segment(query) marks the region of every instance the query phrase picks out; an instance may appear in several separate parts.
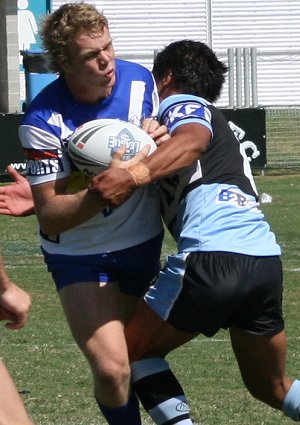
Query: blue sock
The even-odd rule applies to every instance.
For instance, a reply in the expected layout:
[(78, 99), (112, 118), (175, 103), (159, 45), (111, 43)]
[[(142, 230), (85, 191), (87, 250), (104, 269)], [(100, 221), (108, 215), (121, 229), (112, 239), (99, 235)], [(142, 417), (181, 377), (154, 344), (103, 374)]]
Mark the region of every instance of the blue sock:
[(285, 414), (286, 415), (295, 421), (300, 421), (300, 381), (296, 380), (295, 380), (287, 393), (282, 405), (282, 410)]
[(131, 396), (127, 404), (118, 408), (110, 408), (105, 406), (96, 399), (99, 407), (102, 413), (109, 425), (141, 425), (141, 420), (138, 400), (134, 392), (132, 392)]

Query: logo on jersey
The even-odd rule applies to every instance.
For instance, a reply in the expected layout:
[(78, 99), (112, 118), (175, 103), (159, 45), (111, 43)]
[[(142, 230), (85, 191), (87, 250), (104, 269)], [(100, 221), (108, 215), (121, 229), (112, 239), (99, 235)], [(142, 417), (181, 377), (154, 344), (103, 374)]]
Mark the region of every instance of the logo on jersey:
[(61, 159), (61, 155), (57, 149), (37, 150), (39, 149), (27, 149), (23, 149), (24, 155), (26, 159), (27, 173), (30, 176), (36, 176), (47, 175), (60, 172), (64, 170), (63, 165)]
[(130, 131), (129, 130), (125, 128), (116, 136), (110, 136), (108, 142), (108, 146), (111, 150), (111, 157), (115, 151), (119, 148), (121, 147), (126, 146), (126, 150), (125, 153), (122, 158), (124, 160), (128, 160), (135, 156), (140, 150), (140, 142), (134, 138)]
[(185, 119), (198, 119), (206, 121), (210, 124), (211, 120), (211, 113), (207, 107), (203, 104), (199, 102), (184, 102), (177, 104), (170, 107), (167, 113), (164, 117), (164, 123), (168, 128), (172, 127), (176, 123)]
[(245, 207), (252, 207), (257, 205), (255, 200), (250, 199), (246, 197), (246, 195), (238, 191), (237, 189), (233, 188), (227, 188), (229, 189), (225, 189), (221, 190), (218, 196), (218, 203), (227, 202), (236, 206), (240, 208)]

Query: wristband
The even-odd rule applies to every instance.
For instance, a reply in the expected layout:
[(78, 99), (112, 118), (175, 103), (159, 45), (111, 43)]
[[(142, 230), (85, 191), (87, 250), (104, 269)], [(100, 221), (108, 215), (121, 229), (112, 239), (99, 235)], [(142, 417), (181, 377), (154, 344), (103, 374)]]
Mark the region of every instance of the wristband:
[(130, 174), (134, 181), (137, 187), (150, 183), (151, 181), (150, 173), (148, 168), (145, 164), (141, 162), (137, 162), (137, 163), (127, 168), (128, 173)]

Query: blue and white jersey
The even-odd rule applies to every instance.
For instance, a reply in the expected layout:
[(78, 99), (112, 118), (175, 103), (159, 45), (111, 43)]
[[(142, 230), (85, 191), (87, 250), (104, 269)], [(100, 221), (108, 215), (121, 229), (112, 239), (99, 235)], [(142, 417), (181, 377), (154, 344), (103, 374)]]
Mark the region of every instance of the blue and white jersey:
[[(59, 78), (46, 87), (31, 103), (25, 114), (19, 133), (27, 162), (27, 174), (30, 184), (34, 185), (67, 177), (70, 177), (70, 191), (77, 191), (87, 187), (88, 179), (75, 170), (67, 154), (67, 145), (69, 137), (77, 127), (88, 121), (101, 118), (118, 119), (131, 122), (139, 126), (144, 118), (158, 115), (158, 96), (156, 86), (152, 74), (145, 68), (137, 64), (116, 59), (116, 81), (112, 91), (112, 95), (97, 104), (90, 105), (77, 103), (69, 91), (63, 78)], [(160, 233), (162, 229), (161, 219), (159, 215), (159, 200), (156, 188), (150, 185), (136, 191), (130, 199), (121, 206), (111, 211), (107, 209), (79, 226), (58, 235), (41, 235), (41, 242), (44, 249), (50, 253), (75, 255), (92, 254), (103, 252), (121, 250), (142, 243)]]
[(160, 106), (158, 118), (161, 124), (165, 124), (171, 134), (178, 126), (188, 123), (198, 123), (207, 127), (211, 133), (211, 140), (208, 148), (198, 161), (191, 166), (184, 169), (161, 181), (160, 190), (163, 217), (170, 231), (178, 243), (180, 252), (201, 251), (225, 251), (259, 256), (280, 255), (280, 248), (276, 241), (275, 237), (259, 208), (257, 192), (251, 171), (249, 162), (243, 148), (234, 135), (221, 111), (203, 99), (192, 95), (173, 95), (163, 101)]

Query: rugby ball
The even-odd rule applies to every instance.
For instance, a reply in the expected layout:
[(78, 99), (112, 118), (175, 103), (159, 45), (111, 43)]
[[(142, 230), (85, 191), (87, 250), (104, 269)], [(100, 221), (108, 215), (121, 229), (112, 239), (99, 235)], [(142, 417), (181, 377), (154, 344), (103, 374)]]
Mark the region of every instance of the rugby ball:
[(135, 125), (121, 120), (113, 119), (98, 119), (87, 122), (76, 129), (70, 138), (68, 144), (68, 149), (69, 155), (72, 161), (79, 170), (85, 174), (91, 177), (96, 175), (107, 168), (110, 164), (115, 151), (122, 146), (126, 146), (126, 150), (122, 159), (125, 161), (132, 158), (146, 145), (150, 145), (149, 155), (156, 149), (156, 145), (152, 138), (143, 130)]

